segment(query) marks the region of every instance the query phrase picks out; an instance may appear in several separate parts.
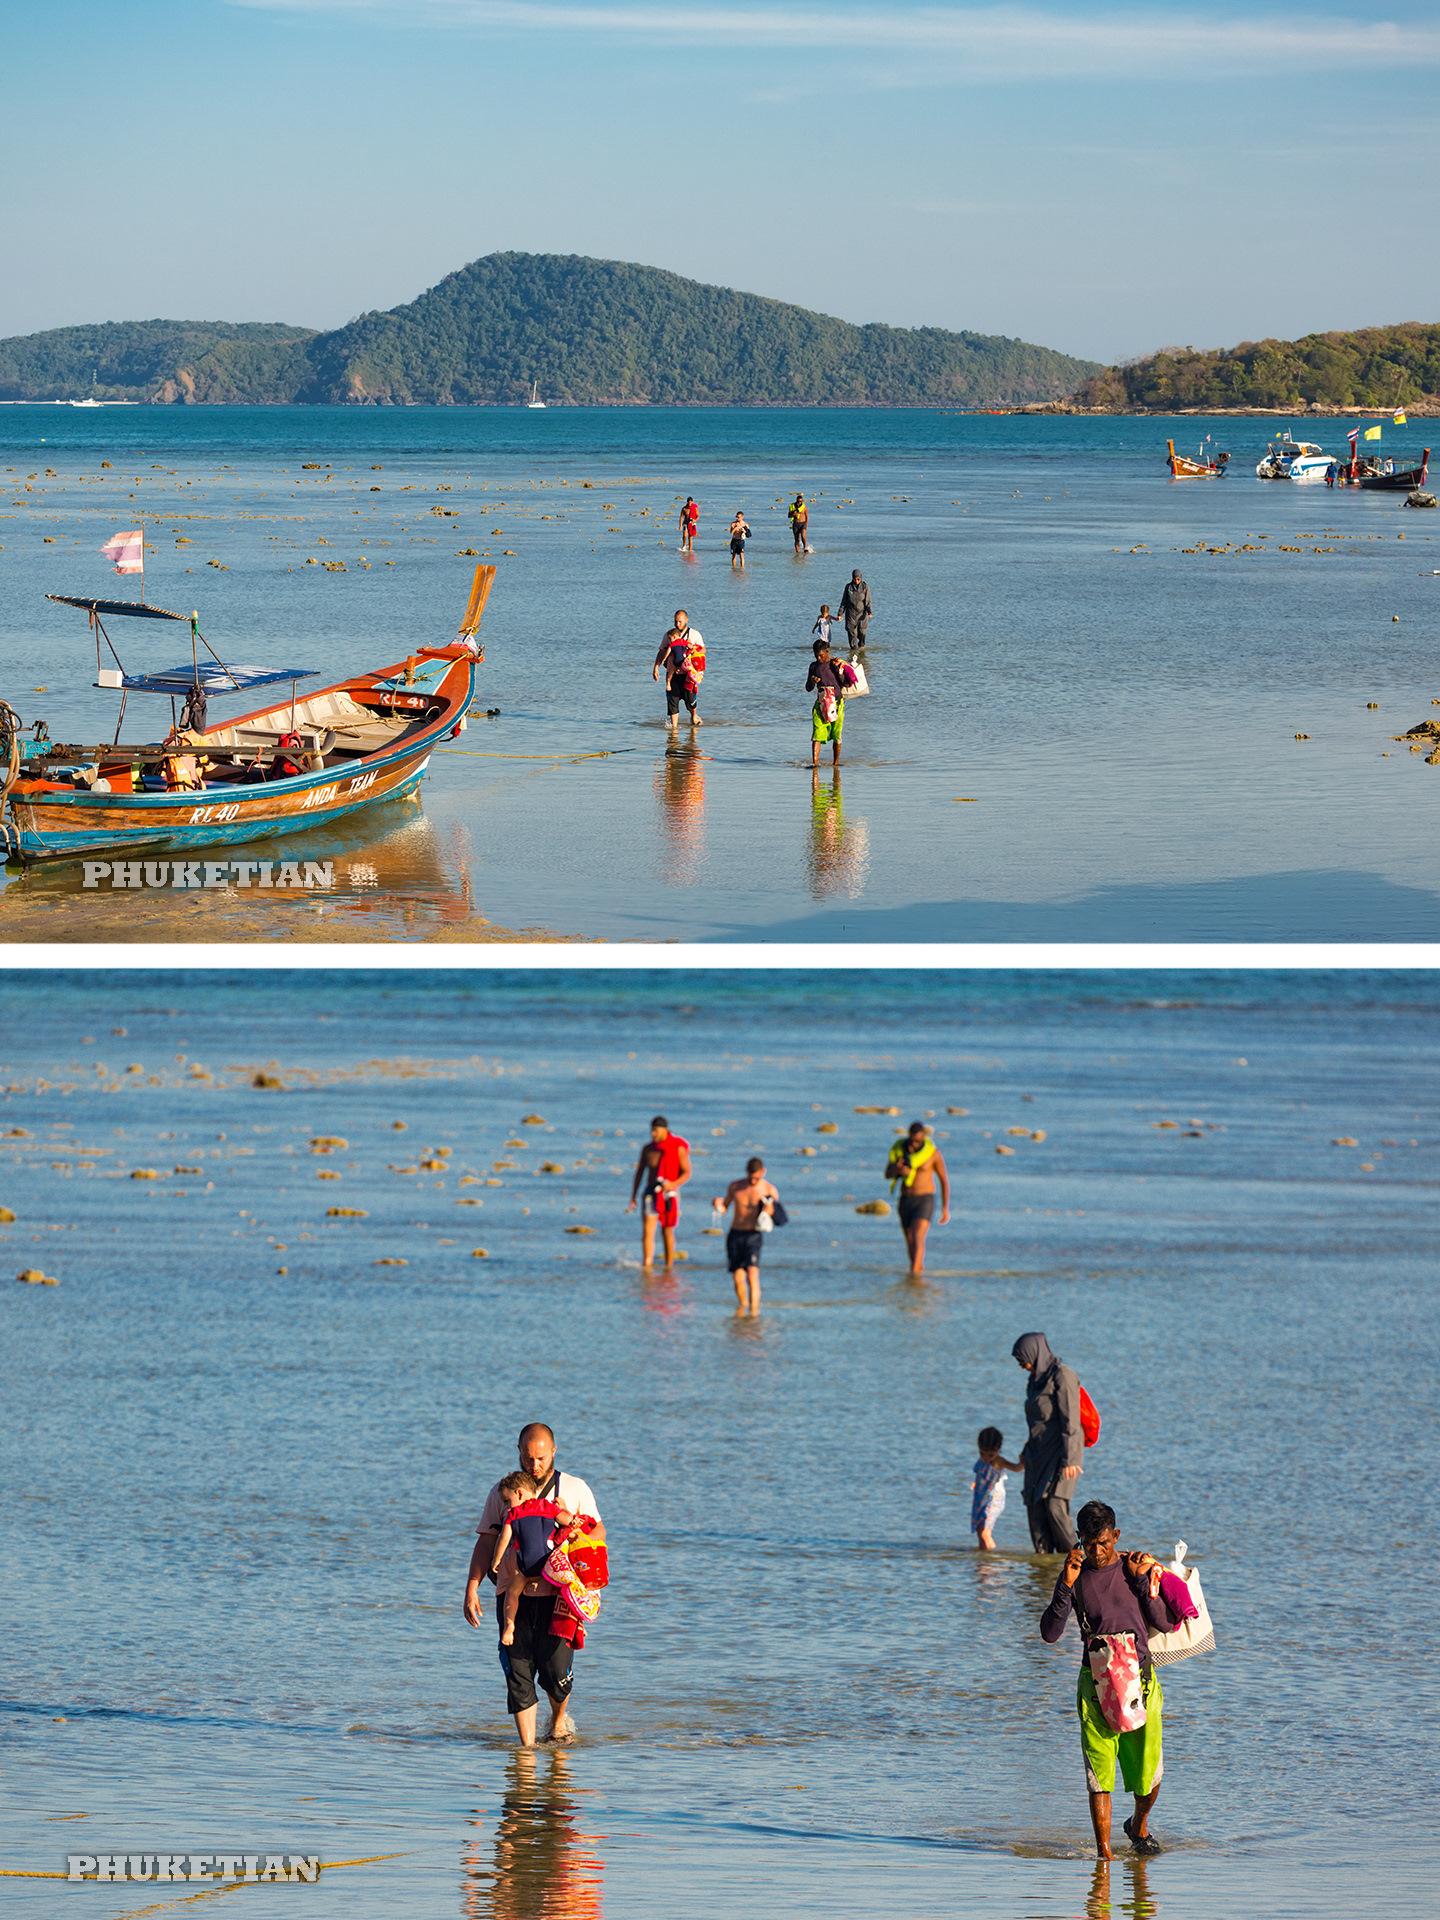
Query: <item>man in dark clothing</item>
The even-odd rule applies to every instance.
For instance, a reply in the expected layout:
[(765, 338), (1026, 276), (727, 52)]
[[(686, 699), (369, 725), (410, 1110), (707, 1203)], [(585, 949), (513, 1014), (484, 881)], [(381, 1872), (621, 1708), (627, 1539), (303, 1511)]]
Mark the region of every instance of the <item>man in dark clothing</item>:
[(868, 624), (873, 612), (870, 590), (857, 569), (853, 571), (851, 580), (844, 589), (840, 598), (839, 611), (844, 620), (851, 650), (865, 647)]
[(1076, 1479), (1081, 1473), (1084, 1447), (1078, 1377), (1052, 1353), (1042, 1332), (1022, 1334), (1011, 1349), (1015, 1359), (1031, 1376), (1024, 1406), (1029, 1436), (1020, 1457), (1024, 1471), (1022, 1493), (1035, 1552), (1067, 1552), (1077, 1544), (1070, 1518), (1070, 1504)]
[[(1077, 1519), (1082, 1543), (1068, 1555), (1040, 1624), (1041, 1637), (1050, 1644), (1060, 1639), (1073, 1609), (1079, 1620), (1082, 1642), (1077, 1702), (1092, 1824), (1099, 1858), (1110, 1859), (1111, 1794), (1118, 1759), (1124, 1785), (1134, 1796), (1135, 1814), (1124, 1822), (1124, 1831), (1139, 1855), (1160, 1852), (1146, 1825), (1163, 1776), (1162, 1723), (1163, 1695), (1148, 1654), (1148, 1631), (1166, 1632), (1174, 1625), (1160, 1590), (1160, 1566), (1142, 1552), (1118, 1554), (1116, 1515), (1111, 1507), (1095, 1500), (1083, 1507)], [(1132, 1635), (1141, 1677), (1145, 1722), (1126, 1731), (1116, 1730), (1102, 1709), (1088, 1650), (1094, 1646), (1103, 1662), (1105, 1636)]]

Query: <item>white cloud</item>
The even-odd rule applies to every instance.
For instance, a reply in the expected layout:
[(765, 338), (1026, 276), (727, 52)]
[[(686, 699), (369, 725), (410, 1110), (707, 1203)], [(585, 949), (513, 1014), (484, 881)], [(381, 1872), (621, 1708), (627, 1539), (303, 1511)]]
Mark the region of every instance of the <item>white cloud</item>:
[(1154, 13), (1090, 15), (1008, 7), (962, 9), (942, 7), (847, 8), (632, 4), (585, 4), (570, 0), (324, 0), (230, 0), (231, 5), (309, 15), (368, 16), (388, 24), (593, 36), (665, 43), (907, 54), (942, 60), (948, 72), (976, 78), (1190, 76), (1198, 70), (1233, 73), (1331, 69), (1389, 69), (1440, 64), (1440, 29), (1311, 15), (1234, 18), (1168, 16)]

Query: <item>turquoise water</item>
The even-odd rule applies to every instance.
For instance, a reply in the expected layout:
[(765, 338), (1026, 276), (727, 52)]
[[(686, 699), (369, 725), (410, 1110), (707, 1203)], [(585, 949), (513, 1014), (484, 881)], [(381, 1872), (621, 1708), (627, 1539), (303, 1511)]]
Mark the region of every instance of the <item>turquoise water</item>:
[[(258, 1913), (295, 1899), (354, 1917), (806, 1914), (905, 1904), (919, 1915), (1321, 1915), (1424, 1910), (1435, 1869), (1433, 1630), (1424, 1606), (1434, 1412), (1438, 986), (1431, 974), (848, 974), (5, 974), (1, 1191), (12, 1270), (39, 1263), (59, 1286), (0, 1288), (7, 1425), (3, 1867), (45, 1873), (76, 1851), (288, 1850), (340, 1863), (307, 1895), (246, 1890)], [(1105, 1421), (1081, 1486), (1117, 1507), (1126, 1539), (1162, 1550), (1184, 1536), (1209, 1596), (1220, 1648), (1166, 1675), (1166, 1774), (1153, 1825), (1168, 1851), (1095, 1887), (1073, 1716), (1075, 1645), (1037, 1638), (1056, 1565), (1030, 1556), (1014, 1481), (992, 1558), (970, 1550), (966, 1482), (982, 1424), (1018, 1436), (1022, 1385), (1009, 1346), (1033, 1326), (1080, 1372)], [(530, 1416), (558, 1428), (562, 1463), (590, 1479), (611, 1534), (614, 1580), (578, 1669), (575, 1749), (517, 1758), (490, 1641), (460, 1621), (461, 1586), (479, 1504)], [(862, 1217), (895, 1126), (930, 1110), (957, 1190), (953, 1224), (932, 1234), (930, 1284), (907, 1282), (894, 1220)], [(705, 1202), (758, 1149), (793, 1215), (766, 1248), (763, 1316), (737, 1322)], [(628, 1169), (657, 1108), (697, 1149), (674, 1277), (641, 1275)], [(132, 1885), (74, 1895), (97, 1918), (152, 1912), (167, 1890)], [(54, 1882), (12, 1879), (15, 1912), (57, 1912)]]
[[(0, 460), (18, 489), (0, 503), (0, 554), (9, 588), (0, 617), (0, 691), (63, 738), (113, 724), (113, 700), (92, 691), (81, 617), (44, 601), (45, 592), (126, 592), (95, 551), (116, 528), (149, 515), (152, 600), (190, 610), (223, 654), (264, 661), (299, 653), (323, 675), (386, 662), (453, 631), (479, 554), (501, 567), (487, 614), (476, 722), (432, 764), (421, 806), (304, 840), (309, 858), (339, 854), (339, 892), (327, 910), (379, 918), (402, 937), (473, 909), (495, 922), (615, 939), (1430, 939), (1440, 934), (1431, 809), (1437, 771), (1392, 739), (1433, 712), (1437, 534), (1399, 497), (1258, 482), (1252, 467), (1280, 422), (995, 418), (917, 412), (355, 409), (65, 409), (0, 408)], [(873, 588), (869, 698), (850, 701), (841, 777), (811, 777), (805, 675), (812, 622), (857, 565)], [(680, 603), (709, 646), (701, 731), (668, 739), (650, 663)], [(1164, 467), (1167, 434), (1187, 445), (1209, 427), (1236, 456), (1224, 481), (1174, 483)], [(813, 496), (812, 557), (793, 556), (782, 505), (798, 488)], [(756, 531), (744, 576), (731, 573), (723, 530), (740, 506)], [(689, 492), (703, 504), (699, 556), (678, 553), (674, 511)], [(1426, 423), (1386, 430), (1385, 451), (1418, 456)], [(78, 883), (64, 872), (23, 882), (40, 899)], [(102, 932), (133, 910), (124, 898), (99, 907)]]

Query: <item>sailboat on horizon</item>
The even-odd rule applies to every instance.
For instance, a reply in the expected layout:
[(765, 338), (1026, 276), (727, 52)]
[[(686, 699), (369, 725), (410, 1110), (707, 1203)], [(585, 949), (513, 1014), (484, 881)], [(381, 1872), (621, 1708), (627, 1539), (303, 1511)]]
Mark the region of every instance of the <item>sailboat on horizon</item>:
[(538, 397), (538, 381), (532, 381), (532, 399), (527, 405), (528, 410), (545, 410), (546, 403)]

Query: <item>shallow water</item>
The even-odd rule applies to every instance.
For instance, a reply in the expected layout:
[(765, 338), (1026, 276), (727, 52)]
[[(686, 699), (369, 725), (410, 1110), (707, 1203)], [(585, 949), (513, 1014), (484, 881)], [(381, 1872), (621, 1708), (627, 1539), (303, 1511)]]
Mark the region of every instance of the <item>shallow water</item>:
[[(96, 549), (143, 508), (153, 540), (149, 597), (188, 610), (223, 654), (265, 661), (300, 650), (323, 675), (381, 663), (453, 631), (479, 554), (497, 561), (474, 723), (432, 763), (419, 808), (294, 842), (310, 858), (337, 857), (337, 894), (304, 914), (356, 910), (404, 938), (465, 915), (610, 939), (1432, 939), (1440, 936), (1429, 807), (1437, 770), (1394, 740), (1440, 699), (1431, 647), (1439, 557), (1434, 516), (1406, 510), (1402, 496), (1258, 482), (1252, 466), (1279, 422), (992, 418), (921, 412), (704, 411), (416, 409), (139, 409), (90, 414), (30, 407), (0, 409), (0, 459), (18, 489), (0, 504), (0, 544), (10, 588), (0, 620), (0, 690), (59, 737), (96, 733), (113, 705), (92, 690), (80, 615), (47, 604), (45, 592), (126, 593)], [(812, 621), (858, 565), (873, 587), (869, 697), (849, 702), (842, 773), (811, 779), (805, 674)], [(708, 641), (702, 730), (668, 739), (650, 662), (678, 603)], [(1224, 481), (1171, 482), (1163, 464), (1166, 435), (1197, 439), (1209, 426), (1237, 457)], [(813, 556), (792, 555), (782, 503), (799, 487), (813, 498)], [(743, 576), (730, 572), (723, 526), (741, 505), (757, 531)], [(699, 556), (679, 554), (673, 513), (687, 492), (704, 505)], [(103, 894), (93, 906), (98, 934), (122, 933), (134, 899)], [(35, 874), (7, 898), (44, 902), (79, 881)], [(1427, 422), (1386, 431), (1386, 451), (1418, 456)], [(203, 910), (178, 895), (167, 904), (178, 925)], [(296, 902), (275, 902), (277, 932), (297, 919)]]
[[(907, 1902), (921, 1914), (1330, 1914), (1419, 1908), (1434, 1871), (1433, 1628), (1398, 1599), (1429, 1562), (1439, 1127), (1434, 1092), (1440, 990), (1431, 974), (848, 975), (6, 974), (1, 1197), (13, 1267), (40, 1263), (61, 1285), (0, 1289), (11, 1467), (4, 1488), (13, 1627), (5, 1681), (5, 1869), (55, 1872), (71, 1850), (288, 1850), (339, 1863), (307, 1899), (363, 1916), (806, 1913)], [(1166, 1776), (1154, 1823), (1168, 1852), (1095, 1891), (1073, 1722), (1074, 1640), (1047, 1649), (1036, 1629), (1057, 1565), (1030, 1556), (1014, 1480), (993, 1558), (969, 1548), (967, 1482), (978, 1427), (994, 1422), (1017, 1447), (1022, 1386), (1008, 1348), (1033, 1325), (1079, 1370), (1105, 1421), (1082, 1491), (1116, 1505), (1126, 1539), (1162, 1550), (1184, 1536), (1202, 1573), (1221, 1647), (1166, 1674)], [(476, 1514), (526, 1417), (558, 1427), (561, 1462), (590, 1479), (610, 1531), (615, 1579), (578, 1670), (576, 1749), (517, 1758), (489, 1638), (465, 1628), (458, 1607)], [(906, 1281), (894, 1219), (859, 1218), (896, 1127), (931, 1109), (957, 1192), (953, 1224), (932, 1234), (929, 1284)], [(766, 1247), (762, 1317), (738, 1321), (704, 1202), (759, 1149), (793, 1215)], [(642, 1276), (627, 1176), (657, 1107), (697, 1149), (675, 1276)], [(84, 1894), (97, 1917), (152, 1911), (165, 1890), (132, 1886)], [(10, 1880), (17, 1912), (55, 1911), (53, 1882)]]

